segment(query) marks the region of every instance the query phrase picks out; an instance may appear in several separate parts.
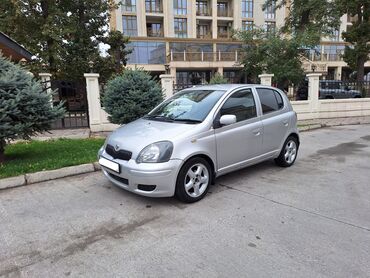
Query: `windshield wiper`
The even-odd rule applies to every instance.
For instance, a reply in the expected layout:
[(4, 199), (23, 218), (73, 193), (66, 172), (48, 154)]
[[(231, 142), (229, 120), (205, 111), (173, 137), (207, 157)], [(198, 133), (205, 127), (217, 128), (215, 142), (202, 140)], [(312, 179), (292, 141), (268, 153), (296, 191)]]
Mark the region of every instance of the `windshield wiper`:
[(175, 118), (177, 119), (173, 119), (173, 121), (178, 121), (192, 123), (200, 123), (203, 121), (194, 119), (180, 118), (181, 119)]
[(157, 115), (147, 115), (142, 118), (153, 120), (155, 120), (169, 122), (173, 122), (173, 119), (165, 116)]

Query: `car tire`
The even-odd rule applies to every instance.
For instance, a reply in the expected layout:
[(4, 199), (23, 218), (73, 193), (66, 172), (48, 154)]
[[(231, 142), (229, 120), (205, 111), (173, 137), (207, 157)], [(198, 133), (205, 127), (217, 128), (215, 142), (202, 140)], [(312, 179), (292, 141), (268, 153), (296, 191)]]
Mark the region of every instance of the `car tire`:
[(190, 203), (196, 202), (202, 199), (207, 193), (212, 181), (212, 175), (211, 168), (208, 162), (204, 159), (200, 157), (195, 157), (190, 159), (184, 164), (180, 170), (178, 175), (176, 184), (175, 195), (179, 200), (183, 202)]
[(285, 167), (289, 167), (293, 165), (297, 157), (298, 153), (299, 144), (297, 138), (293, 136), (289, 136), (286, 140), (279, 155), (275, 160), (275, 162), (278, 166)]

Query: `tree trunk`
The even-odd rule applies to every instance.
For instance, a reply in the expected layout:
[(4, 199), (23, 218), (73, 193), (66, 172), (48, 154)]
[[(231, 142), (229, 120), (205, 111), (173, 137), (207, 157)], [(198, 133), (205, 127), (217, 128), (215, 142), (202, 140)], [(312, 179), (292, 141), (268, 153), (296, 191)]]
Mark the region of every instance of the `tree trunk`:
[(365, 57), (361, 55), (357, 57), (357, 81), (361, 82), (364, 81), (364, 65), (366, 61), (366, 57)]
[(0, 164), (2, 164), (5, 160), (5, 153), (4, 155), (5, 147), (5, 143), (4, 141), (0, 141)]

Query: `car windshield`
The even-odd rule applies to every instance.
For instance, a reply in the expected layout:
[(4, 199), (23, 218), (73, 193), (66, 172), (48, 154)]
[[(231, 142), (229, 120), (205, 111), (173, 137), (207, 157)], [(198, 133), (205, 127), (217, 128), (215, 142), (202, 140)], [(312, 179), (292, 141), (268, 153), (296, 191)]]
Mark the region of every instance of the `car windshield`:
[(224, 93), (226, 91), (220, 90), (185, 90), (187, 91), (180, 92), (176, 94), (172, 97), (165, 101), (143, 118), (154, 120), (173, 122), (195, 123), (199, 123), (203, 121), (216, 103)]

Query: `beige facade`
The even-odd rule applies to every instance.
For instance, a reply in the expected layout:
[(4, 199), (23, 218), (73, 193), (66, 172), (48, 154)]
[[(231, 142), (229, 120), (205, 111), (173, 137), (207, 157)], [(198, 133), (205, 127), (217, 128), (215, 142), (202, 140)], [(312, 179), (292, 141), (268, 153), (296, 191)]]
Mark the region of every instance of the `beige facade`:
[[(274, 12), (272, 7), (265, 10), (261, 9), (266, 0), (123, 0), (121, 6), (116, 10), (112, 12), (111, 23), (111, 28), (119, 30), (130, 37), (131, 44), (133, 51), (129, 59), (129, 67), (141, 67), (158, 75), (168, 72), (176, 77), (174, 82), (179, 84), (207, 82), (215, 72), (221, 73), (232, 82), (243, 82), (239, 64), (241, 43), (232, 39), (232, 30), (245, 29), (253, 25), (271, 28), (282, 26), (287, 12), (285, 8), (279, 9)], [(304, 59), (304, 68), (309, 73), (313, 68), (332, 79), (344, 79), (346, 64), (339, 55), (343, 53), (345, 44), (341, 39), (340, 32), (344, 31), (352, 24), (350, 18), (343, 16), (337, 38), (326, 38), (315, 50), (311, 50)], [(369, 61), (365, 66), (370, 66)]]

